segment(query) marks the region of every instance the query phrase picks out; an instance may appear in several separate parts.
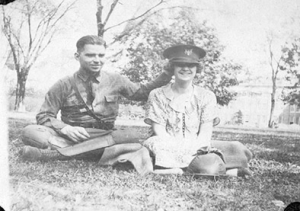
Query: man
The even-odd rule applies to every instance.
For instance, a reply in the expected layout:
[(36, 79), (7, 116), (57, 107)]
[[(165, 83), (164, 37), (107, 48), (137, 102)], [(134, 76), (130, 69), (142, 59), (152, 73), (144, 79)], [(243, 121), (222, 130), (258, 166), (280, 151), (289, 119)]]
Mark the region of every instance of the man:
[[(22, 140), (26, 146), (21, 151), (21, 156), (27, 160), (42, 160), (65, 159), (76, 157), (91, 157), (98, 160), (100, 159), (99, 163), (103, 165), (111, 165), (119, 161), (128, 161), (132, 162), (138, 172), (144, 174), (152, 170), (149, 154), (147, 150), (138, 143), (138, 138), (126, 130), (120, 131), (114, 129), (115, 120), (118, 115), (119, 101), (121, 96), (125, 97), (131, 100), (146, 100), (151, 90), (166, 84), (170, 81), (172, 75), (166, 71), (153, 81), (143, 85), (134, 83), (119, 74), (113, 73), (103, 69), (105, 52), (106, 48), (105, 42), (101, 37), (89, 35), (79, 39), (76, 45), (77, 51), (74, 58), (79, 62), (80, 66), (79, 70), (72, 76), (67, 77), (60, 80), (52, 86), (46, 95), (45, 100), (39, 112), (36, 117), (38, 125), (30, 125), (23, 129)], [(56, 117), (60, 110), (61, 114), (61, 121)]]

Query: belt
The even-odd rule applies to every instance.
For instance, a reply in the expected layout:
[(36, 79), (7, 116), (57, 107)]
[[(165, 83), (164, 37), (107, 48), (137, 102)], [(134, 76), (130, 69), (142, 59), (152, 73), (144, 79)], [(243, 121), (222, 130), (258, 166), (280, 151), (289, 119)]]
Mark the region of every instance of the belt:
[(112, 122), (106, 122), (102, 123), (98, 122), (94, 122), (82, 123), (74, 122), (70, 123), (71, 122), (67, 123), (70, 124), (72, 126), (77, 126), (87, 128), (91, 128), (107, 130), (112, 130), (114, 127), (114, 123)]

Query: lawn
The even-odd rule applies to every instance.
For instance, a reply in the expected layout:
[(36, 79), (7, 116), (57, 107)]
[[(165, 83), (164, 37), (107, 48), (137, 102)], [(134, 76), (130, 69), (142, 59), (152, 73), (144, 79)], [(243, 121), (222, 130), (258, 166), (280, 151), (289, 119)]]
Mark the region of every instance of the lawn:
[[(300, 201), (300, 134), (283, 134), (268, 132), (256, 134), (250, 131), (232, 131), (219, 129), (214, 132), (214, 138), (222, 140), (239, 140), (252, 150), (255, 156), (249, 165), (254, 174), (250, 179), (235, 178), (212, 178), (169, 175), (165, 176), (159, 175), (148, 175), (144, 177), (139, 176), (130, 165), (110, 167), (99, 167), (95, 162), (78, 160), (46, 162), (25, 162), (18, 155), (19, 150), (23, 145), (19, 138), (21, 129), (32, 122), (27, 120), (17, 119), (9, 119), (9, 150), (11, 211), (22, 210), (52, 210), (70, 210), (91, 211), (96, 210), (149, 211), (204, 210), (212, 211), (227, 210), (250, 210), (257, 211), (261, 210), (274, 211), (284, 210), (287, 205), (295, 201)], [(132, 127), (133, 132), (144, 134), (147, 129), (140, 127)]]

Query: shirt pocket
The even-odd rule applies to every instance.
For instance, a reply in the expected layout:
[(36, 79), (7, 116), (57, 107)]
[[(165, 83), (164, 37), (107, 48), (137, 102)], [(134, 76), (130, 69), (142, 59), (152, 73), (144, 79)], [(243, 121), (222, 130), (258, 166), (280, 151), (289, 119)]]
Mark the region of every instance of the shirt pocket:
[(82, 104), (81, 102), (80, 104), (80, 102), (75, 94), (72, 94), (68, 96), (65, 101), (64, 106), (68, 107), (69, 106), (76, 106)]
[(105, 97), (104, 95), (105, 101), (103, 111), (103, 115), (117, 115), (119, 107), (118, 100), (119, 102), (119, 95), (106, 95)]
[(109, 103), (117, 103), (119, 98), (119, 96), (117, 95), (106, 95), (105, 98), (106, 102)]

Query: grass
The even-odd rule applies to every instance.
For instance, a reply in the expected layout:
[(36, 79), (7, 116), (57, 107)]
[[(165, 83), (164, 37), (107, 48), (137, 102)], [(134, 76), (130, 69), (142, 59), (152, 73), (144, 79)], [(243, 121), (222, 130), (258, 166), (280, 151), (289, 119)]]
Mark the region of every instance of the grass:
[[(89, 211), (98, 210), (149, 211), (204, 210), (212, 211), (227, 210), (249, 210), (258, 211), (263, 210), (274, 211), (283, 210), (289, 203), (300, 200), (300, 138), (296, 136), (283, 136), (271, 134), (253, 134), (223, 131), (214, 132), (214, 139), (239, 140), (250, 148), (255, 156), (249, 165), (255, 176), (249, 179), (235, 178), (198, 178), (187, 176), (165, 175), (148, 175), (144, 177), (139, 176), (130, 165), (120, 165), (113, 167), (99, 167), (96, 162), (78, 160), (43, 162), (26, 162), (19, 157), (18, 152), (23, 145), (19, 139), (22, 128), (31, 123), (25, 120), (10, 119), (9, 124), (9, 152), (11, 196), (11, 210), (72, 210)], [(132, 132), (146, 133), (144, 128), (134, 127)]]

